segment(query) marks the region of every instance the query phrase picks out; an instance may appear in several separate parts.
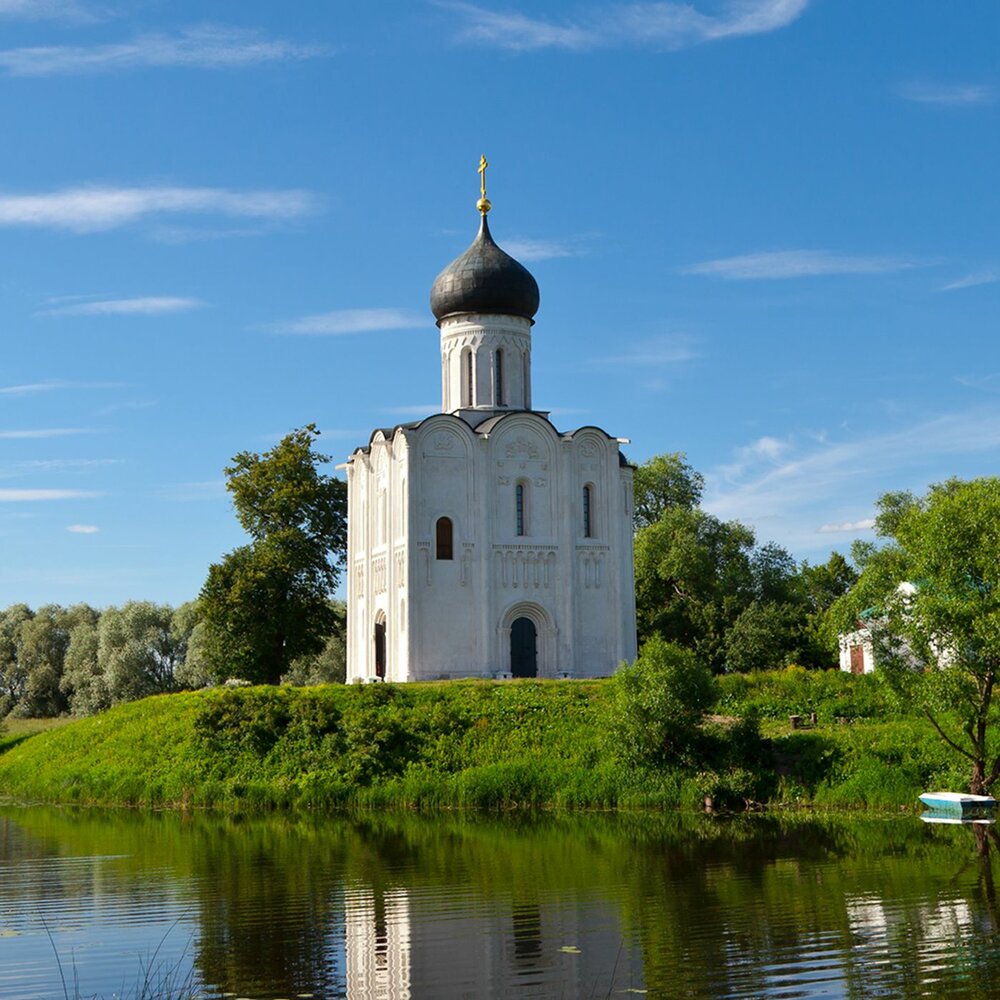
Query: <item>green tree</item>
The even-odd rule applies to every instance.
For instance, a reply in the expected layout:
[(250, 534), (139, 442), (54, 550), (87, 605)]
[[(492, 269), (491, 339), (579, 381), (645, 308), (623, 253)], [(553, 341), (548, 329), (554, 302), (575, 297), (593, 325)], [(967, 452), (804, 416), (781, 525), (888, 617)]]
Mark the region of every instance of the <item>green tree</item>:
[(98, 628), (98, 662), (112, 704), (136, 700), (152, 694), (169, 692), (175, 688), (174, 672), (181, 659), (181, 652), (172, 632), (174, 612), (172, 607), (144, 601), (131, 601), (118, 608), (107, 608), (101, 616)]
[[(990, 477), (964, 482), (955, 479), (932, 487), (923, 499), (900, 493), (887, 494), (880, 499), (876, 531), (889, 542), (878, 550), (866, 550), (863, 570), (855, 588), (838, 602), (837, 610), (842, 626), (854, 624), (868, 608), (867, 623), (872, 633), (878, 668), (900, 695), (916, 698), (929, 721), (946, 744), (968, 761), (971, 769), (970, 789), (976, 794), (987, 793), (1000, 777), (1000, 715), (993, 695), (1000, 669), (1000, 478)], [(914, 664), (925, 663), (927, 671), (919, 680), (914, 672)]]
[(754, 579), (750, 558), (755, 543), (752, 530), (736, 522), (724, 522), (700, 510), (677, 506), (666, 509), (659, 519), (636, 533), (635, 555), (637, 619), (641, 642), (655, 635), (688, 648), (717, 671), (725, 666), (725, 634), (754, 596)]
[(216, 679), (234, 676), (260, 683), (277, 683), (297, 658), (319, 653), (339, 624), (329, 601), (338, 581), (346, 547), (346, 483), (319, 471), (330, 459), (311, 450), (319, 432), (312, 424), (286, 435), (276, 447), (262, 455), (241, 451), (225, 471), (238, 519), (253, 541), (229, 553), (221, 563), (211, 566), (199, 600), (204, 626), (203, 655)]
[(802, 659), (804, 617), (800, 606), (788, 603), (754, 601), (744, 608), (727, 632), (725, 638), (726, 671), (742, 672), (779, 668)]
[(98, 613), (84, 603), (67, 608), (57, 605), (46, 605), (38, 609), (35, 615), (21, 626), (20, 664), (24, 672), (24, 686), (21, 700), (17, 712), (27, 717), (48, 717), (60, 715), (68, 709), (68, 699), (61, 687), (66, 654), (69, 647), (71, 631), (82, 621), (93, 620)]
[(346, 645), (344, 639), (346, 628), (346, 607), (343, 603), (334, 601), (332, 606), (338, 622), (337, 631), (328, 638), (325, 647), (317, 654), (300, 657), (291, 664), (289, 672), (281, 678), (282, 682), (299, 686), (306, 686), (333, 683), (344, 683), (346, 679)]
[(692, 510), (699, 505), (704, 487), (704, 478), (687, 463), (685, 454), (678, 452), (655, 456), (634, 470), (633, 483), (634, 505), (634, 528), (639, 530), (655, 523), (671, 508), (680, 508)]
[(710, 672), (693, 653), (654, 635), (643, 647), (635, 663), (618, 671), (612, 681), (613, 707), (611, 733), (612, 744), (618, 756), (629, 766), (658, 766), (690, 762), (694, 754), (701, 722), (715, 697), (715, 686)]
[(60, 689), (68, 697), (71, 712), (75, 715), (91, 715), (110, 707), (111, 701), (106, 679), (98, 658), (98, 618), (96, 611), (93, 619), (83, 618), (70, 630), (69, 641), (64, 660), (64, 671), (60, 681)]
[(21, 701), (26, 681), (25, 666), (22, 655), (22, 626), (33, 618), (35, 613), (24, 603), (11, 605), (0, 613), (0, 717), (7, 715)]

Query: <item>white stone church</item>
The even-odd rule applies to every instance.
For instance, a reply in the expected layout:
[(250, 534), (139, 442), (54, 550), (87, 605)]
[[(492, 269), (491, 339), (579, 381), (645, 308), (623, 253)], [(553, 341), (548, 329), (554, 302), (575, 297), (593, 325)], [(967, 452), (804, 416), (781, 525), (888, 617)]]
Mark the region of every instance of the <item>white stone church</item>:
[(418, 421), (374, 431), (367, 447), (357, 449), (347, 461), (348, 494), (347, 681), (377, 679), (396, 682), (469, 677), (605, 677), (636, 654), (632, 526), (632, 470), (619, 449), (619, 440), (593, 425), (560, 433), (545, 412), (532, 408), (531, 354), (533, 318), (540, 303), (535, 278), (493, 241), (488, 224), (484, 183), (480, 230), (470, 247), (443, 270), (432, 285), (430, 305), (439, 327), (442, 380), (441, 412)]

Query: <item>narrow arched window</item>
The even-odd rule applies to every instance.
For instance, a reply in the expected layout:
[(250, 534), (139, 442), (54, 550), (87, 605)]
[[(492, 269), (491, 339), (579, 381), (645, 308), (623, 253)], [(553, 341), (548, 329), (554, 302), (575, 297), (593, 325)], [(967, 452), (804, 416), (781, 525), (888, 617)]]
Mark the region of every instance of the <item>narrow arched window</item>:
[(530, 367), (529, 354), (526, 352), (522, 354), (522, 390), (523, 406), (525, 410), (530, 410), (531, 406), (530, 387)]
[(495, 394), (496, 406), (500, 407), (505, 405), (504, 366), (504, 357), (502, 349), (497, 349), (495, 353)]
[(526, 487), (524, 483), (517, 483), (515, 489), (515, 511), (516, 535), (521, 537), (526, 535), (526, 506), (527, 502), (526, 493)]
[(436, 523), (436, 559), (441, 560), (453, 560), (453, 525), (451, 519), (444, 517), (440, 517)]
[(582, 493), (583, 533), (584, 538), (589, 538), (593, 537), (593, 524), (592, 520), (593, 512), (593, 491), (591, 485), (584, 485)]
[(473, 407), (474, 368), (472, 351), (468, 349), (463, 353), (462, 396), (462, 406)]

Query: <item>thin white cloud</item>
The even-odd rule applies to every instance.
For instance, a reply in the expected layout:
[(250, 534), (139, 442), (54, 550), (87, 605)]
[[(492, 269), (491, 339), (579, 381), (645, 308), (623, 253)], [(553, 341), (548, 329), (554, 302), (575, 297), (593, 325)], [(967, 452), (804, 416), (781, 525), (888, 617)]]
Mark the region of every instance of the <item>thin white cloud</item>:
[(60, 489), (0, 489), (0, 502), (23, 502), (52, 501), (70, 499), (93, 498), (102, 495), (96, 492)]
[(98, 20), (104, 13), (98, 8), (68, 0), (0, 0), (0, 17), (9, 17), (27, 20), (37, 20), (50, 19), (76, 22)]
[(280, 190), (234, 191), (229, 189), (170, 186), (133, 187), (108, 187), (94, 186), (69, 188), (41, 194), (0, 194), (0, 226), (24, 226), (65, 230), (82, 233), (114, 229), (161, 215), (218, 215), (268, 220), (285, 220), (298, 218), (317, 210), (317, 201), (313, 195), (301, 190)]
[(195, 298), (172, 296), (146, 296), (121, 299), (113, 299), (84, 302), (44, 310), (41, 315), (59, 316), (78, 315), (159, 315), (190, 311), (202, 307), (205, 303)]
[(119, 71), (146, 68), (187, 68), (224, 69), (254, 66), (269, 62), (298, 61), (325, 55), (328, 51), (318, 46), (294, 43), (287, 40), (269, 38), (257, 31), (227, 26), (200, 26), (185, 29), (175, 34), (155, 33), (143, 34), (126, 41), (88, 46), (76, 45), (35, 46), (0, 50), (0, 68), (13, 76), (41, 76)]
[(874, 528), (875, 522), (874, 518), (865, 518), (860, 520), (837, 523), (833, 523), (825, 524), (815, 530), (819, 533), (853, 533), (868, 530)]
[(941, 291), (954, 291), (986, 284), (1000, 282), (1000, 268), (976, 271), (943, 286)]
[(24, 460), (17, 465), (35, 469), (53, 470), (74, 469), (89, 469), (125, 463), (123, 459), (103, 458), (105, 459), (44, 459)]
[(583, 51), (611, 47), (641, 47), (670, 50), (733, 37), (763, 34), (786, 27), (800, 17), (810, 0), (724, 0), (716, 14), (704, 14), (691, 3), (659, 2), (607, 5), (581, 18), (556, 22), (511, 11), (496, 11), (472, 4), (456, 2), (438, 4), (456, 11), (464, 19), (456, 34), (459, 41), (521, 51), (555, 48), (570, 51)]
[(310, 315), (291, 321), (271, 325), (267, 328), (276, 333), (303, 335), (343, 335), (366, 332), (420, 328), (428, 324), (427, 318), (408, 310), (389, 308), (372, 308), (351, 310), (336, 310), (321, 314)]
[(996, 98), (996, 91), (990, 86), (979, 84), (949, 84), (918, 82), (908, 82), (898, 86), (898, 93), (905, 99), (920, 103), (950, 106), (961, 106), (980, 105), (992, 103)]
[(597, 359), (597, 364), (645, 367), (658, 367), (682, 363), (697, 359), (701, 356), (695, 345), (694, 339), (685, 334), (670, 334), (641, 341), (628, 346), (618, 354)]
[(585, 251), (581, 244), (584, 238), (576, 237), (561, 239), (544, 239), (524, 237), (517, 237), (504, 241), (503, 249), (512, 256), (521, 261), (529, 262), (578, 256), (582, 255)]
[(67, 380), (52, 379), (41, 382), (16, 385), (0, 386), (0, 395), (13, 396), (25, 396), (56, 391), (69, 390), (101, 390), (121, 388), (125, 383), (111, 382), (78, 382)]
[(871, 275), (892, 273), (928, 265), (929, 262), (891, 256), (854, 256), (823, 250), (795, 250), (762, 252), (700, 262), (680, 269), (681, 273), (719, 277), (728, 280), (779, 279), (836, 275)]
[(966, 387), (986, 392), (992, 394), (1000, 394), (1000, 372), (992, 372), (994, 373), (971, 375), (957, 376), (955, 380), (960, 384)]
[(66, 527), (66, 531), (78, 534), (95, 534), (100, 531), (99, 527), (91, 524), (73, 524)]
[(43, 428), (39, 429), (0, 430), (0, 439), (4, 440), (31, 439), (43, 439), (92, 433), (92, 430), (85, 428)]
[(734, 518), (757, 526), (762, 537), (774, 538), (782, 544), (801, 549), (817, 543), (817, 524), (838, 524), (850, 521), (850, 510), (873, 502), (880, 493), (919, 481), (941, 481), (954, 472), (959, 456), (1000, 454), (1000, 406), (972, 408), (911, 423), (899, 429), (838, 441), (814, 437), (797, 446), (791, 442), (781, 460), (724, 464), (706, 474), (705, 509), (725, 519)]
[(496, 12), (465, 3), (440, 3), (439, 6), (450, 8), (463, 16), (465, 20), (458, 30), (457, 39), (461, 41), (515, 50), (532, 50), (552, 48), (580, 51), (594, 48), (602, 43), (599, 34), (591, 28), (571, 23), (556, 24), (515, 12)]

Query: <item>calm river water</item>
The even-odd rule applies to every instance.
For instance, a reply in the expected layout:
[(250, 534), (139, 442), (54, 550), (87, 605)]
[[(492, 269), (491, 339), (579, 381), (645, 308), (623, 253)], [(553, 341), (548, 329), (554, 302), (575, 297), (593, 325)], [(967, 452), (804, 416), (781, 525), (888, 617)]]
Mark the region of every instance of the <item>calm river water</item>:
[(0, 999), (135, 996), (144, 981), (165, 986), (186, 982), (206, 997), (395, 999), (464, 997), (935, 997), (1000, 997), (1000, 916), (993, 880), (998, 864), (996, 829), (924, 825), (916, 816), (859, 819), (757, 816), (729, 818), (614, 815), (565, 817), (379, 816), (356, 819), (248, 819), (0, 806)]

